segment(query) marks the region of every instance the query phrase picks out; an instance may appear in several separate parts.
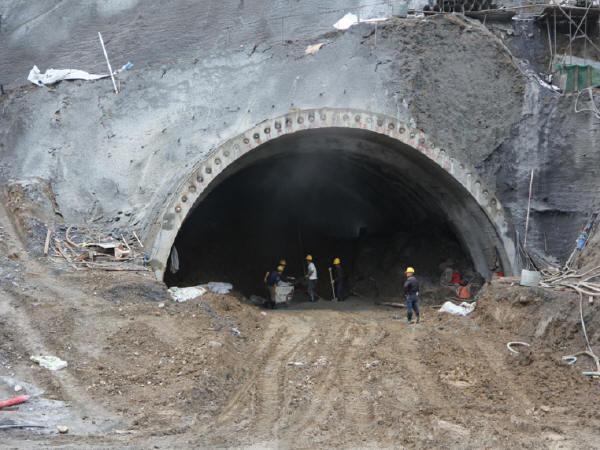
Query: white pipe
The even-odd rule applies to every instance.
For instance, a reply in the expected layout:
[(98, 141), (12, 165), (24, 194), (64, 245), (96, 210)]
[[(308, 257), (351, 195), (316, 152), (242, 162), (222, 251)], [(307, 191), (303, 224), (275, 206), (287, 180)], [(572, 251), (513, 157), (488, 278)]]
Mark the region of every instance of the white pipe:
[(108, 67), (109, 72), (111, 77), (114, 88), (116, 94), (118, 94), (118, 91), (116, 83), (114, 77), (113, 73), (107, 54), (103, 40), (100, 32), (98, 32), (98, 34), (103, 51)]
[(525, 229), (524, 243), (523, 248), (526, 249), (527, 236), (529, 220), (531, 199), (532, 189), (534, 171), (532, 168), (531, 174), (529, 190), (529, 194), (528, 205), (526, 220)]

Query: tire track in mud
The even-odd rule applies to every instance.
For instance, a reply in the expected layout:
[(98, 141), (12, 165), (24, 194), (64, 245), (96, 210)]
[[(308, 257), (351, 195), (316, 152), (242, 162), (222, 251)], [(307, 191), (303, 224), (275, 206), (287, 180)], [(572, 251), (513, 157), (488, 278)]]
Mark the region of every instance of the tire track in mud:
[[(349, 347), (350, 351), (347, 355), (340, 371), (340, 385), (343, 386), (341, 410), (344, 412), (343, 421), (357, 426), (357, 431), (373, 422), (375, 415), (374, 405), (371, 399), (372, 395), (368, 380), (370, 375), (365, 365), (376, 359), (371, 355), (377, 344), (383, 334), (376, 323), (370, 321), (366, 322), (362, 321), (358, 322), (353, 321), (346, 334), (351, 340)], [(347, 404), (347, 398), (353, 399), (352, 404)]]
[(340, 343), (338, 347), (334, 347), (331, 342), (322, 345), (328, 345), (328, 352), (320, 352), (327, 354), (327, 367), (326, 372), (323, 376), (316, 379), (315, 389), (311, 392), (312, 400), (309, 405), (308, 410), (297, 412), (297, 415), (301, 413), (301, 417), (295, 417), (295, 425), (293, 429), (294, 434), (310, 434), (316, 425), (325, 423), (324, 418), (330, 414), (335, 407), (340, 391), (341, 368), (345, 365), (348, 355), (347, 347), (351, 340), (351, 336), (349, 332), (351, 325), (347, 323), (340, 324), (336, 323), (337, 328), (333, 330), (327, 330), (327, 336), (335, 341)]
[(242, 425), (245, 429), (250, 428), (255, 432), (267, 433), (271, 436), (277, 434), (278, 429), (285, 398), (284, 392), (286, 381), (285, 371), (289, 360), (298, 353), (297, 349), (305, 342), (310, 331), (304, 327), (299, 327), (285, 317), (277, 319), (277, 326), (271, 321), (259, 350), (254, 374), (230, 398), (218, 417), (215, 426), (219, 428), (226, 426)]
[[(271, 324), (258, 353), (256, 370), (252, 377), (232, 395), (214, 425), (222, 433), (224, 427), (234, 427), (237, 432), (246, 431), (280, 442), (286, 442), (296, 438), (314, 436), (316, 430), (331, 419), (338, 421), (344, 414), (347, 392), (356, 393), (356, 401), (359, 406), (362, 402), (359, 393), (362, 380), (352, 377), (356, 364), (355, 352), (364, 350), (366, 344), (356, 345), (354, 341), (370, 334), (364, 326), (349, 320), (335, 322), (309, 315), (302, 318), (282, 316), (277, 319), (277, 325)], [(293, 396), (290, 391), (307, 380), (311, 384), (309, 405), (293, 406), (289, 400)], [(364, 416), (373, 417), (373, 410), (370, 405), (362, 409), (360, 405), (352, 414), (364, 421)], [(295, 361), (304, 362), (303, 366), (287, 365)], [(326, 363), (321, 366), (315, 362), (325, 357)], [(314, 342), (318, 333), (326, 337)]]
[[(312, 392), (313, 400), (307, 410), (303, 411), (299, 421), (293, 429), (294, 435), (303, 435), (314, 439), (317, 432), (322, 431), (329, 433), (335, 429), (335, 424), (343, 423), (368, 425), (375, 417), (374, 405), (370, 400), (371, 393), (365, 385), (364, 374), (358, 367), (362, 367), (366, 355), (374, 340), (379, 341), (384, 334), (378, 328), (376, 323), (357, 321), (346, 315), (343, 321), (328, 322), (327, 325), (336, 327), (325, 330), (328, 337), (334, 341), (327, 343), (328, 357), (327, 372), (316, 380), (316, 388)], [(336, 436), (344, 434), (344, 429), (336, 429)]]
[(285, 391), (288, 379), (286, 373), (289, 361), (301, 359), (296, 356), (300, 355), (299, 349), (303, 347), (310, 339), (311, 330), (304, 327), (290, 326), (292, 322), (285, 319), (289, 323), (285, 326), (288, 339), (280, 343), (273, 357), (267, 359), (263, 372), (264, 376), (259, 378), (260, 383), (256, 385), (258, 397), (263, 401), (259, 402), (260, 408), (259, 413), (254, 416), (260, 421), (254, 424), (254, 428), (259, 428), (259, 424), (263, 423), (271, 436), (278, 437), (282, 428), (281, 423), (285, 418), (284, 413), (286, 396)]

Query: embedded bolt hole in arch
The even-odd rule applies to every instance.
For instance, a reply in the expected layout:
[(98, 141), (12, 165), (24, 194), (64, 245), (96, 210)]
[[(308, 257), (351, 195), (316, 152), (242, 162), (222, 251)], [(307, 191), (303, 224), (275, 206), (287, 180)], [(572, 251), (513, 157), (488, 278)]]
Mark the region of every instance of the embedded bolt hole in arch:
[[(269, 140), (235, 160), (214, 178), (198, 197), (179, 230), (174, 244), (179, 254), (180, 270), (172, 274), (168, 264), (163, 279), (170, 286), (194, 285), (214, 281), (229, 281), (241, 294), (265, 296), (263, 278), (266, 271), (275, 269), (281, 257), (289, 262), (285, 273), (298, 277), (303, 275), (303, 259), (308, 252), (314, 256), (319, 274), (318, 294), (327, 300), (332, 297), (328, 271), (334, 257), (340, 257), (348, 278), (346, 286), (369, 298), (395, 298), (402, 301), (400, 293), (406, 266), (415, 267), (423, 284), (422, 291), (447, 297), (448, 291), (440, 292), (439, 281), (442, 270), (448, 265), (465, 275), (489, 277), (490, 271), (503, 270), (501, 257), (493, 258), (491, 254), (504, 253), (502, 243), (483, 209), (459, 181), (422, 153), (396, 139), (364, 129), (333, 127), (298, 131)], [(296, 301), (306, 301), (307, 297), (300, 294)]]

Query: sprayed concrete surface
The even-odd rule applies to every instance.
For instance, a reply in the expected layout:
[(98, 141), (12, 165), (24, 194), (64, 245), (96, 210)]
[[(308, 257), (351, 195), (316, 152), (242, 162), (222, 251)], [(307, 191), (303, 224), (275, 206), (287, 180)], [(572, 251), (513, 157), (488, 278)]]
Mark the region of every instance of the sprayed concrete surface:
[[(3, 101), (2, 149), (6, 163), (2, 173), (4, 183), (29, 182), (33, 179), (49, 179), (60, 211), (67, 223), (96, 221), (107, 226), (136, 226), (146, 238), (154, 224), (161, 221), (177, 188), (215, 148), (266, 120), (284, 116), (291, 110), (336, 107), (359, 109), (393, 118), (428, 133), (440, 148), (448, 148), (447, 153), (471, 166), (485, 160), (519, 118), (520, 98), (526, 82), (498, 41), (478, 25), (451, 18), (436, 18), (425, 21), (394, 21), (378, 27), (364, 25), (315, 38), (326, 45), (314, 56), (303, 55), (309, 40), (273, 47), (264, 45), (126, 74), (119, 96), (106, 90), (106, 83), (62, 83), (52, 90), (27, 87), (17, 89)], [(442, 76), (439, 67), (453, 68), (453, 73)], [(339, 61), (337, 70), (331, 70), (331, 60)]]
[[(571, 245), (560, 236), (576, 237), (577, 230), (596, 203), (595, 152), (590, 151), (598, 142), (598, 128), (590, 114), (572, 114), (573, 99), (562, 99), (525, 76), (501, 41), (478, 23), (454, 17), (435, 17), (416, 20), (391, 20), (384, 24), (356, 26), (345, 32), (332, 32), (308, 38), (302, 33), (283, 43), (267, 43), (259, 38), (240, 47), (226, 46), (191, 57), (182, 49), (168, 63), (143, 66), (121, 76), (121, 94), (112, 94), (109, 81), (61, 83), (54, 88), (17, 87), (2, 99), (0, 143), (4, 163), (0, 175), (4, 185), (50, 183), (59, 212), (67, 223), (93, 222), (108, 230), (134, 226), (151, 245), (155, 242), (153, 230), (169, 214), (181, 184), (220, 146), (249, 132), (257, 125), (300, 110), (348, 108), (391, 117), (424, 133), (456, 160), (475, 167), (490, 195), (496, 195), (508, 218), (505, 233), (513, 242), (524, 227), (529, 170), (541, 166), (545, 182), (535, 183), (530, 250), (551, 262), (566, 256)], [(319, 41), (325, 44), (316, 55), (304, 55), (305, 46)], [(588, 122), (583, 132), (568, 132), (583, 120)], [(511, 257), (510, 266), (518, 268), (521, 262)], [(164, 254), (157, 261), (164, 269)]]

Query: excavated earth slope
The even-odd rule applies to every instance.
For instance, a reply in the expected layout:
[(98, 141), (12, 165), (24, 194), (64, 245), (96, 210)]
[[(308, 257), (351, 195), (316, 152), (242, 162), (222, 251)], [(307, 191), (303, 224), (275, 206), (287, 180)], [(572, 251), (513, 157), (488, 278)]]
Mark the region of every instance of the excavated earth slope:
[[(33, 257), (23, 249), (4, 210), (0, 208), (0, 247), (3, 252), (0, 278), (1, 331), (0, 362), (3, 377), (0, 392), (5, 398), (14, 395), (12, 387), (20, 383), (32, 398), (28, 403), (0, 411), (1, 424), (35, 423), (47, 426), (41, 429), (3, 431), (3, 444), (13, 447), (42, 446), (113, 448), (240, 446), (313, 448), (319, 446), (486, 448), (526, 447), (541, 448), (593, 448), (597, 443), (600, 423), (594, 412), (599, 406), (600, 384), (580, 371), (593, 369), (590, 361), (581, 360), (571, 368), (560, 357), (584, 350), (575, 295), (517, 286), (515, 280), (501, 280), (485, 287), (478, 299), (478, 308), (468, 317), (451, 316), (423, 306), (422, 324), (405, 325), (402, 312), (356, 299), (339, 305), (321, 301), (314, 310), (292, 309), (263, 312), (233, 296), (210, 294), (183, 304), (169, 301), (163, 286), (147, 276), (118, 272), (75, 271), (62, 260)], [(68, 368), (53, 373), (27, 361), (32, 354), (52, 354), (68, 361)], [(598, 347), (597, 304), (585, 309), (592, 346)], [(505, 348), (508, 341), (525, 341), (532, 345), (514, 356)], [(68, 435), (58, 435), (55, 427), (65, 423), (70, 430)]]

